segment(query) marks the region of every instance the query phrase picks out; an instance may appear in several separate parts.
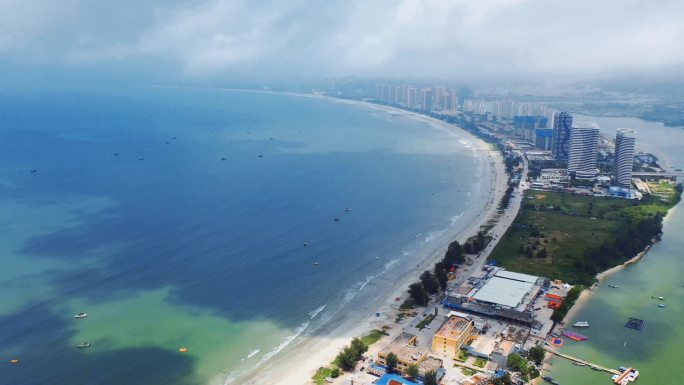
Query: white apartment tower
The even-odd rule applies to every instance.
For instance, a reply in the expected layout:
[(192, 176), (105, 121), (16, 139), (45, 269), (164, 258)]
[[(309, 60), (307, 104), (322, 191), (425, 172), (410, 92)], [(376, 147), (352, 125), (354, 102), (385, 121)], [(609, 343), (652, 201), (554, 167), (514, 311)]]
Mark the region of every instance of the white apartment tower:
[(578, 179), (591, 179), (597, 176), (598, 171), (597, 166), (599, 131), (599, 126), (593, 122), (578, 122), (573, 124), (571, 128), (570, 139), (568, 163), (568, 174)]
[(628, 128), (619, 128), (616, 133), (615, 146), (615, 151), (613, 175), (615, 184), (622, 187), (630, 187), (632, 174), (635, 151), (636, 131)]

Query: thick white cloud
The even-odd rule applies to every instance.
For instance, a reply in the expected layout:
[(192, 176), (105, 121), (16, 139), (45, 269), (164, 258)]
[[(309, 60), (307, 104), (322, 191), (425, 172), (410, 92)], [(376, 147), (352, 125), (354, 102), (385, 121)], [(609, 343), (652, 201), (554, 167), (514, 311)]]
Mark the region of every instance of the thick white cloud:
[(228, 76), (232, 73), (307, 74), (319, 75), (346, 74), (426, 77), (510, 76), (544, 74), (588, 75), (620, 72), (647, 72), (684, 64), (684, 51), (680, 47), (684, 37), (684, 0), (647, 1), (631, 0), (486, 0), (422, 0), (330, 1), (300, 0), (281, 1), (211, 0), (196, 2), (134, 2), (127, 0), (109, 3), (68, 0), (59, 3), (33, 0), (0, 0), (0, 57), (87, 67), (102, 63), (128, 65), (159, 62), (178, 69), (179, 75), (197, 77)]

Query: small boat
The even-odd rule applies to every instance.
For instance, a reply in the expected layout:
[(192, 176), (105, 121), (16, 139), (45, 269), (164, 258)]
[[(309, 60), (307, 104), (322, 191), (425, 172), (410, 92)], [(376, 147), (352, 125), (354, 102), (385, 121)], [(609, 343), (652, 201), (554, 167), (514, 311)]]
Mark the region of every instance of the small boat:
[(317, 262), (313, 262), (313, 263), (315, 266), (319, 266), (320, 264), (320, 263), (316, 261)]
[(303, 244), (305, 247), (309, 245), (309, 243), (308, 242), (304, 242), (304, 244)]
[(578, 321), (573, 324), (574, 327), (589, 327), (589, 323), (586, 321)]
[(79, 348), (86, 348), (90, 347), (90, 343), (88, 342), (83, 342), (79, 344), (76, 346)]
[(609, 284), (608, 286), (611, 288), (617, 288), (620, 286), (613, 284)]
[(658, 304), (658, 307), (663, 308), (667, 307), (666, 306), (665, 304)]
[(597, 371), (601, 371), (603, 370), (595, 366), (591, 366), (591, 369)]
[(664, 297), (661, 296), (657, 297), (657, 298), (662, 301), (662, 300), (666, 299)]
[(334, 218), (335, 223), (336, 222), (339, 222), (341, 220), (338, 218)]
[(119, 153), (115, 153), (112, 155), (116, 156), (119, 156)]
[(556, 380), (549, 376), (545, 376), (541, 377), (547, 382), (548, 382), (554, 385), (560, 385), (560, 383)]
[(259, 154), (258, 157), (261, 158), (263, 157), (263, 154)]
[(225, 157), (222, 157), (221, 160), (224, 161), (228, 158)]
[(144, 159), (144, 157), (142, 157), (138, 158), (139, 161), (143, 161)]
[(587, 366), (587, 364), (579, 362), (573, 362), (573, 365), (580, 366)]
[(79, 312), (81, 313), (78, 313), (74, 316), (76, 319), (80, 319), (85, 318), (89, 315), (88, 314), (83, 312)]
[(621, 367), (618, 367), (618, 371), (623, 372), (627, 370), (627, 368), (623, 366), (619, 366)]
[(348, 207), (343, 210), (346, 212), (350, 212), (351, 210), (351, 208), (348, 208)]
[(37, 169), (33, 169), (29, 172), (31, 173), (32, 173), (32, 174), (37, 172)]

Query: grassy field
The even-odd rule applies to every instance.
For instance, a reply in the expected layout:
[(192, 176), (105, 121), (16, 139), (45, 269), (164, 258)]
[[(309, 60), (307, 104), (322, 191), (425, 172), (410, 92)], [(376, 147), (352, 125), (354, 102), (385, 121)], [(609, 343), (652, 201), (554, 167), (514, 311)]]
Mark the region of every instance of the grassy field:
[(587, 251), (596, 249), (605, 242), (612, 242), (619, 236), (627, 221), (666, 212), (675, 193), (671, 184), (669, 190), (664, 186), (661, 194), (667, 198), (663, 200), (656, 197), (648, 197), (641, 202), (615, 198), (584, 196), (561, 193), (533, 191), (526, 192), (521, 211), (511, 227), (502, 238), (490, 257), (500, 265), (513, 271), (538, 275), (570, 282), (586, 282), (592, 278), (581, 267)]

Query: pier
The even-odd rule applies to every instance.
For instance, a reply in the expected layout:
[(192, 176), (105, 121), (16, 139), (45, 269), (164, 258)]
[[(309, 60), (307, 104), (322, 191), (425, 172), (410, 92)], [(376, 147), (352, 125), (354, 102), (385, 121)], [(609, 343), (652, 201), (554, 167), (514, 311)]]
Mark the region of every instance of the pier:
[(615, 369), (607, 368), (603, 366), (593, 363), (586, 361), (582, 359), (552, 350), (548, 349), (547, 352), (574, 362), (584, 364), (592, 368), (595, 368), (607, 372), (619, 375), (623, 373)]

